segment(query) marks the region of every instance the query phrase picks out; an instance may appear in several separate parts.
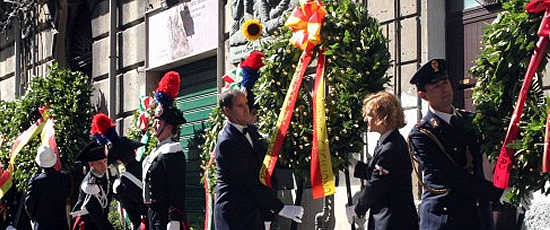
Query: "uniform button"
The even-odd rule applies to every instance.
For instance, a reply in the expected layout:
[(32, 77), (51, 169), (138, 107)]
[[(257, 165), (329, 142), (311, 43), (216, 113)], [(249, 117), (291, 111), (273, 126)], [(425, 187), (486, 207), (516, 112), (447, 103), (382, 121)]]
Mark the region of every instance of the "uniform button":
[(443, 210), (446, 211), (447, 211), (447, 207), (443, 207)]
[(456, 146), (455, 148), (453, 148), (454, 151), (458, 151), (457, 150)]
[(149, 192), (149, 195), (152, 195), (152, 192)]

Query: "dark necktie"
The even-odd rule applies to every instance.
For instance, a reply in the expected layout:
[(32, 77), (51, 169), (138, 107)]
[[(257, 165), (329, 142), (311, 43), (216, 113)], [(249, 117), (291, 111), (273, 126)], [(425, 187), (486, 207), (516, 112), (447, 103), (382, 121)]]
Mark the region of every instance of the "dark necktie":
[(244, 128), (243, 128), (242, 132), (245, 137), (248, 132), (249, 134), (248, 128), (246, 127)]
[(456, 127), (460, 127), (460, 119), (455, 115), (453, 115), (450, 120), (450, 122), (451, 126)]

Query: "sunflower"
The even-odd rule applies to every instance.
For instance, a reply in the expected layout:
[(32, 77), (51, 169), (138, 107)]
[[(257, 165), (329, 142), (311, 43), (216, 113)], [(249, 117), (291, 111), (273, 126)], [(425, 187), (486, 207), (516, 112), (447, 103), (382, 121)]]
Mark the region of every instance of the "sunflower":
[(257, 40), (260, 36), (262, 32), (263, 26), (263, 24), (258, 20), (254, 19), (250, 19), (245, 21), (242, 27), (242, 30), (243, 36), (250, 40)]

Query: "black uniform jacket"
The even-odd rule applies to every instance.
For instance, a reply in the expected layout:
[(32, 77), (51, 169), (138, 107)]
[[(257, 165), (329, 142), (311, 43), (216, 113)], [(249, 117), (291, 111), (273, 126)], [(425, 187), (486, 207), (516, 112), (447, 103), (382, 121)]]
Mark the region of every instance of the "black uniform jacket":
[(148, 218), (154, 220), (150, 224), (165, 225), (171, 220), (183, 222), (186, 218), (184, 209), (186, 195), (185, 197), (186, 182), (185, 178), (186, 172), (186, 160), (180, 143), (167, 139), (159, 144), (143, 162), (144, 170), (144, 201), (153, 213)]
[(113, 195), (110, 182), (107, 173), (100, 177), (96, 176), (91, 169), (84, 178), (80, 186), (80, 190), (78, 202), (73, 209), (71, 214), (74, 216), (81, 216), (81, 220), (85, 222), (85, 230), (114, 230), (114, 227), (110, 223), (108, 219), (109, 205)]
[(270, 213), (275, 216), (284, 206), (282, 202), (278, 199), (272, 190), (262, 184), (259, 180), (259, 173), (266, 150), (258, 140), (262, 137), (249, 125), (250, 135), (254, 146), (251, 146), (247, 139), (237, 128), (227, 122), (218, 140), (216, 150), (217, 176), (215, 210), (215, 228), (218, 230), (235, 230), (246, 229), (255, 230), (266, 229), (263, 222), (266, 218), (266, 213)]
[(406, 142), (398, 130), (394, 130), (375, 148), (373, 157), (367, 164), (360, 162), (356, 165), (354, 172), (354, 176), (366, 180), (366, 184), (356, 206), (356, 213), (360, 216), (365, 215), (366, 211), (370, 208), (368, 229), (384, 230), (387, 229), (406, 229), (411, 230), (418, 229), (418, 218), (412, 195), (412, 181), (411, 176), (412, 168)]
[[(430, 187), (436, 189), (447, 189), (446, 192), (431, 192), (427, 190), (423, 191), (422, 202), (419, 210), (420, 216), (420, 229), (443, 229), (447, 230), (462, 229), (494, 229), (494, 224), (490, 212), (489, 201), (498, 201), (502, 190), (493, 186), (491, 182), (484, 179), (482, 165), (482, 157), (479, 151), (480, 138), (473, 129), (472, 122), (473, 114), (457, 110), (456, 113), (461, 125), (454, 128), (431, 111), (412, 129), (409, 135), (411, 148), (423, 167), (424, 182)], [(420, 129), (428, 130), (436, 136), (449, 156), (445, 154), (437, 144), (425, 134)]]
[[(141, 220), (142, 216), (147, 216), (147, 208), (143, 201), (142, 178), (142, 166), (140, 162), (133, 160), (125, 165), (126, 170), (121, 176), (120, 181), (120, 185), (116, 189), (118, 196), (122, 206), (126, 211), (135, 229), (140, 227)], [(133, 179), (130, 178), (133, 176)]]
[(46, 171), (32, 178), (28, 185), (25, 200), (25, 208), (28, 215), (34, 223), (33, 229), (38, 230), (42, 229), (47, 230), (55, 229), (62, 230), (69, 229), (67, 218), (66, 204), (70, 194), (71, 184), (70, 176), (64, 173), (58, 172), (52, 168), (48, 168)]

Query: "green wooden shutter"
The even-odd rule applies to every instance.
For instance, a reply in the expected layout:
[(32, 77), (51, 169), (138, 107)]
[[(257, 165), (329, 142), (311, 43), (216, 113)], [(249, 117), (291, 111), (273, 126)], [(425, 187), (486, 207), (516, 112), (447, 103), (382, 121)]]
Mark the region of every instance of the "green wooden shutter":
[(187, 161), (186, 186), (186, 209), (189, 220), (193, 226), (202, 226), (204, 222), (204, 204), (205, 200), (204, 193), (204, 189), (200, 181), (202, 173), (200, 154), (201, 150), (197, 147), (203, 140), (202, 134), (204, 129), (210, 126), (208, 119), (211, 112), (217, 106), (216, 65), (216, 58), (212, 57), (183, 66), (177, 69), (181, 76), (181, 83), (180, 96), (176, 100), (177, 107), (182, 111), (187, 122), (180, 127), (180, 142), (183, 146)]

